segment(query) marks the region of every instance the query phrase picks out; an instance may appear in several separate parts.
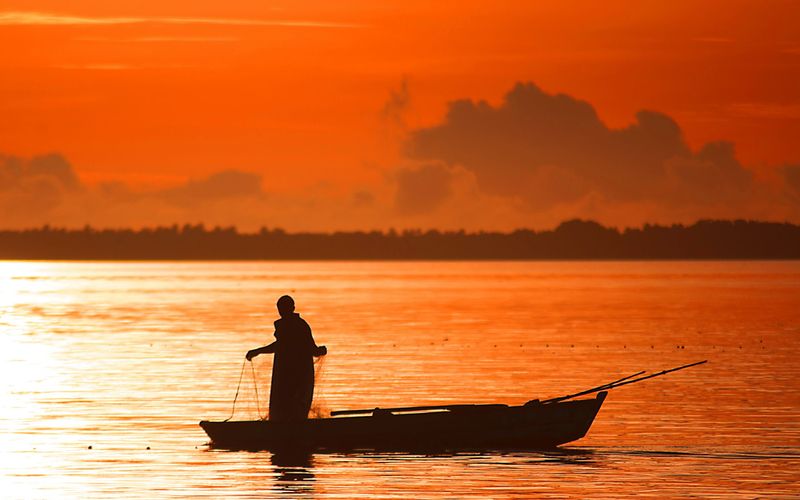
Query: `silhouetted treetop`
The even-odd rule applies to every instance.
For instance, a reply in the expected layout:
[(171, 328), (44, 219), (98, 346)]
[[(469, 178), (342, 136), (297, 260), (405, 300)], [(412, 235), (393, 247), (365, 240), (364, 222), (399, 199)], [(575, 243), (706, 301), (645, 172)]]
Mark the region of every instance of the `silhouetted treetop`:
[(281, 229), (264, 228), (254, 233), (239, 233), (235, 227), (216, 227), (209, 229), (201, 224), (137, 229), (97, 229), (87, 226), (81, 229), (54, 228), (47, 225), (37, 229), (0, 231), (0, 259), (146, 260), (151, 259), (209, 260), (302, 259), (380, 260), (555, 259), (800, 259), (800, 226), (784, 223), (737, 220), (702, 220), (688, 226), (678, 224), (667, 226), (645, 224), (642, 228), (611, 229), (593, 221), (575, 219), (563, 222), (553, 230), (537, 231), (521, 229), (506, 233), (424, 230), (357, 231), (326, 233), (289, 233)]

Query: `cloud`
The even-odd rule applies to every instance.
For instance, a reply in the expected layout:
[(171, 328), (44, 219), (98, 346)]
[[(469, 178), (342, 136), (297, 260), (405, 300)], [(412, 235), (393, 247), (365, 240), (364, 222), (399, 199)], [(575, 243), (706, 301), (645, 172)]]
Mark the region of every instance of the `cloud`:
[(787, 185), (792, 196), (794, 196), (797, 201), (800, 202), (800, 165), (787, 165), (782, 167), (780, 171)]
[(0, 229), (37, 227), (46, 224), (58, 227), (80, 227), (87, 224), (97, 227), (136, 227), (192, 223), (226, 226), (234, 225), (245, 231), (255, 230), (264, 226), (301, 230), (318, 230), (385, 228), (392, 211), (390, 203), (378, 199), (369, 191), (362, 189), (352, 192), (339, 193), (335, 190), (315, 190), (294, 194), (282, 194), (265, 191), (260, 174), (231, 170), (220, 171), (204, 177), (190, 179), (176, 186), (157, 189), (134, 189), (121, 181), (89, 186), (81, 181), (66, 158), (58, 154), (38, 156), (28, 159), (0, 154)]
[[(651, 223), (693, 222), (701, 218), (748, 218), (800, 222), (800, 164), (774, 169), (775, 176), (757, 176), (736, 158), (734, 144), (722, 141), (689, 148), (678, 125), (669, 115), (641, 110), (629, 126), (615, 128), (606, 126), (589, 103), (564, 94), (548, 94), (532, 84), (519, 84), (498, 104), (467, 100), (455, 101), (439, 124), (405, 132), (405, 159), (378, 181), (349, 188), (333, 184), (289, 192), (269, 189), (259, 174), (226, 169), (167, 188), (141, 190), (119, 182), (96, 185), (83, 184), (66, 158), (56, 153), (26, 159), (0, 154), (0, 227), (13, 228), (39, 226), (46, 223), (57, 226), (135, 227), (203, 222), (208, 225), (235, 225), (244, 230), (255, 230), (262, 226), (281, 227), (292, 231), (409, 228), (512, 230), (520, 227), (547, 228), (573, 218), (590, 218), (608, 225), (627, 226)], [(402, 85), (396, 103), (400, 110), (406, 101)]]
[(240, 41), (240, 39), (235, 37), (215, 36), (144, 36), (140, 37), (124, 37), (120, 38), (108, 37), (76, 37), (75, 41), (98, 43), (227, 43)]
[(758, 102), (751, 102), (747, 103), (735, 103), (729, 106), (729, 110), (732, 115), (736, 117), (741, 117), (771, 119), (780, 119), (793, 120), (800, 119), (800, 104), (786, 104)]
[(71, 166), (64, 157), (58, 154), (51, 154), (35, 156), (29, 159), (25, 159), (0, 154), (0, 192), (24, 185), (29, 182), (50, 178), (63, 189), (72, 190), (79, 188), (80, 183)]
[(665, 163), (667, 178), (665, 196), (683, 203), (701, 203), (708, 199), (730, 203), (746, 203), (755, 188), (753, 174), (742, 166), (735, 157), (734, 146), (731, 142), (713, 142), (705, 145), (696, 154), (686, 157), (677, 157), (669, 160)]
[(536, 180), (542, 169), (550, 169), (552, 176), (576, 177), (585, 180), (585, 190), (601, 189), (625, 198), (648, 197), (654, 186), (645, 186), (663, 170), (665, 160), (678, 156), (689, 157), (689, 152), (674, 121), (662, 114), (645, 111), (638, 113), (636, 122), (627, 128), (614, 130), (606, 127), (589, 104), (563, 94), (548, 95), (532, 84), (518, 84), (505, 98), (500, 106), (494, 107), (484, 101), (461, 100), (451, 103), (444, 124), (412, 132), (406, 149), (410, 157), (422, 160), (437, 160), (461, 165), (475, 173), (482, 188), (494, 194), (513, 195), (535, 198), (538, 192)]
[(228, 170), (212, 174), (208, 177), (197, 180), (189, 180), (185, 185), (155, 193), (159, 196), (173, 203), (180, 205), (194, 205), (200, 200), (207, 202), (245, 197), (260, 198), (265, 195), (261, 187), (262, 180), (261, 176), (257, 174), (232, 170)]
[(57, 154), (50, 154), (33, 157), (29, 159), (23, 159), (11, 156), (0, 155), (0, 206), (6, 220), (15, 213), (24, 216), (33, 211), (41, 211), (46, 212), (61, 204), (66, 195), (81, 190), (81, 185), (65, 158)]
[(46, 26), (80, 25), (89, 26), (147, 24), (184, 25), (213, 25), (236, 26), (272, 27), (313, 28), (360, 28), (360, 25), (344, 23), (304, 20), (278, 20), (234, 18), (175, 17), (138, 17), (134, 16), (104, 17), (79, 16), (42, 12), (11, 11), (9, 12), (0, 12), (0, 25), (23, 25)]
[(54, 153), (45, 155), (35, 156), (27, 162), (22, 164), (22, 168), (18, 171), (20, 174), (20, 179), (31, 178), (40, 178), (51, 177), (55, 179), (60, 186), (67, 190), (75, 190), (81, 187), (80, 182), (73, 171), (71, 166), (63, 156)]
[[(422, 162), (442, 162), (449, 166), (460, 166), (473, 174), (482, 193), (522, 201), (530, 213), (546, 211), (567, 218), (607, 212), (613, 218), (638, 207), (644, 213), (660, 213), (662, 218), (725, 214), (745, 216), (749, 213), (765, 214), (769, 200), (768, 186), (759, 184), (735, 156), (733, 144), (725, 142), (708, 143), (695, 152), (687, 144), (677, 123), (667, 115), (652, 111), (639, 111), (632, 124), (621, 128), (611, 128), (604, 124), (589, 103), (565, 94), (548, 94), (532, 83), (519, 83), (507, 94), (498, 106), (483, 101), (459, 100), (451, 103), (441, 124), (411, 131), (404, 146), (406, 157)], [(795, 213), (799, 207), (787, 207)]]
[(261, 186), (261, 177), (256, 174), (229, 170), (216, 173), (204, 178), (190, 180), (179, 186), (163, 189), (136, 191), (124, 184), (117, 182), (91, 187), (81, 182), (70, 163), (61, 154), (48, 154), (29, 159), (0, 155), (0, 208), (4, 214), (3, 227), (23, 227), (48, 223), (72, 226), (85, 224), (140, 225), (142, 220), (146, 223), (162, 223), (178, 220), (195, 220), (198, 214), (203, 220), (220, 219), (214, 214), (237, 215), (251, 209), (250, 205), (264, 199), (266, 195)]
[(114, 63), (107, 63), (103, 64), (82, 64), (78, 65), (70, 64), (55, 65), (53, 68), (67, 70), (85, 70), (108, 71), (121, 71), (125, 70), (136, 69), (136, 66)]
[(351, 202), (356, 206), (363, 207), (367, 207), (372, 206), (375, 202), (375, 196), (372, 192), (365, 190), (358, 190), (353, 193)]
[(408, 82), (407, 78), (403, 78), (398, 89), (390, 91), (390, 95), (381, 112), (381, 116), (392, 123), (403, 128), (405, 127), (404, 113), (408, 110), (410, 103), (410, 96)]
[(397, 170), (395, 174), (397, 185), (395, 197), (395, 207), (400, 214), (410, 215), (430, 212), (441, 206), (451, 193), (454, 174), (451, 168), (441, 164), (428, 164), (423, 166), (401, 168)]

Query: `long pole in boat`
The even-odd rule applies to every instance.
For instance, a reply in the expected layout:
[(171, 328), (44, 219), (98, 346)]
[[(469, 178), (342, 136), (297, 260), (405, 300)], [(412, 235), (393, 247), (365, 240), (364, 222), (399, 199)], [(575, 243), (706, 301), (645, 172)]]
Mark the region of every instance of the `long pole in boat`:
[[(391, 408), (380, 408), (349, 410), (339, 410), (331, 412), (331, 416), (354, 415), (387, 412), (409, 412), (420, 411), (443, 410), (460, 410), (480, 408), (507, 408), (508, 406), (504, 404), (451, 404), (447, 405), (435, 405)], [(645, 373), (645, 371), (641, 371), (636, 373), (602, 385), (595, 388), (597, 390), (602, 390), (610, 386)], [(546, 402), (552, 402), (551, 399)]]
[[(614, 381), (586, 390), (577, 393), (541, 401), (533, 400), (525, 404), (545, 404), (558, 402), (574, 398), (580, 396), (614, 388), (667, 374), (676, 371), (706, 363), (707, 360), (697, 362), (666, 370), (646, 376), (629, 380), (646, 372), (641, 371)], [(339, 410), (331, 412), (331, 416), (355, 415), (385, 412), (387, 413), (394, 412), (426, 411), (435, 410), (458, 410), (484, 408), (507, 408), (507, 405), (499, 404), (455, 404), (453, 405), (438, 405), (394, 408), (380, 408), (349, 410)]]
[(531, 404), (537, 403), (542, 404), (547, 403), (551, 403), (573, 398), (581, 394), (587, 394), (593, 392), (605, 390), (610, 388), (615, 385), (627, 380), (645, 373), (646, 371), (643, 370), (638, 372), (616, 380), (612, 382), (606, 383), (577, 393), (549, 399), (544, 401), (534, 400), (527, 402)]
[(399, 412), (412, 412), (438, 410), (465, 410), (481, 408), (496, 408), (494, 409), (508, 408), (508, 405), (502, 404), (452, 404), (448, 405), (434, 405), (407, 407), (385, 408), (379, 408), (351, 410), (337, 410), (331, 412), (331, 416), (353, 415), (366, 414), (374, 414)]
[(547, 400), (541, 402), (542, 404), (558, 402), (593, 393), (605, 390), (608, 390), (660, 376), (673, 372), (696, 366), (707, 363), (707, 360), (703, 360), (674, 368), (665, 370), (649, 375), (631, 380), (625, 380), (631, 377), (626, 377), (623, 381), (619, 381), (572, 394)]

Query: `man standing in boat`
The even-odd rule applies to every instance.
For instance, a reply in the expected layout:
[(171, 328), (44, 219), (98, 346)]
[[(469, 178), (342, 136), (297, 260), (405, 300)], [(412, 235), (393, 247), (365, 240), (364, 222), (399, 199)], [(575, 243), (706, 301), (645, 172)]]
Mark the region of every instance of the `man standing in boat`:
[(268, 345), (248, 351), (246, 355), (247, 360), (264, 353), (275, 353), (272, 375), (269, 408), (269, 419), (275, 421), (298, 420), (307, 419), (312, 402), (314, 387), (314, 357), (326, 355), (328, 349), (324, 346), (317, 346), (313, 338), (310, 326), (296, 313), (294, 300), (286, 294), (277, 300), (277, 308), (281, 318), (274, 322), (276, 341)]

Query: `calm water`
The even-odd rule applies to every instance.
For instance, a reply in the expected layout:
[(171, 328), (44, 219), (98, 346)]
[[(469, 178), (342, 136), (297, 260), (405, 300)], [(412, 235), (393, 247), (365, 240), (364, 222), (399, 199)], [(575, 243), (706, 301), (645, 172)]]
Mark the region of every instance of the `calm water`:
[[(174, 497), (454, 498), (603, 497), (797, 497), (800, 487), (800, 262), (286, 263), (0, 263), (0, 495), (7, 498)], [(268, 453), (212, 451), (197, 421), (228, 418), (245, 351), (271, 341), (275, 298), (291, 292), (319, 342), (329, 347), (318, 388), (319, 410), (457, 402), (514, 403), (568, 393), (645, 369), (653, 371), (707, 358), (707, 365), (612, 391), (588, 436), (556, 453), (496, 453), (431, 456), (367, 453), (314, 455), (304, 464), (285, 464)], [(253, 366), (261, 384), (258, 402), (248, 366), (235, 416), (253, 419), (267, 397), (270, 360), (262, 355)]]

